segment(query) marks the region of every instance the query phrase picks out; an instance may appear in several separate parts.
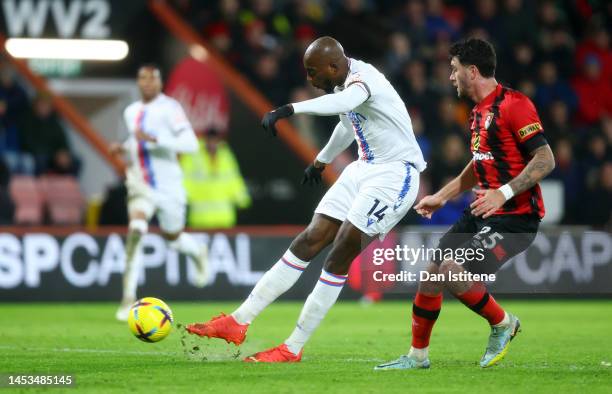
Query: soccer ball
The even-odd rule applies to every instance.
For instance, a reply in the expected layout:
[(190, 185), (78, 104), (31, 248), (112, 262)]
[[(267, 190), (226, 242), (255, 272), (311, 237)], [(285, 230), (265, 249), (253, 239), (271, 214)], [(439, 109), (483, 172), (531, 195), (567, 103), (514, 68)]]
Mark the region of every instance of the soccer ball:
[(166, 303), (159, 299), (151, 297), (146, 297), (137, 301), (131, 308), (128, 317), (128, 325), (132, 333), (139, 339), (145, 342), (158, 342), (165, 338), (170, 332), (172, 328), (173, 320), (172, 312)]

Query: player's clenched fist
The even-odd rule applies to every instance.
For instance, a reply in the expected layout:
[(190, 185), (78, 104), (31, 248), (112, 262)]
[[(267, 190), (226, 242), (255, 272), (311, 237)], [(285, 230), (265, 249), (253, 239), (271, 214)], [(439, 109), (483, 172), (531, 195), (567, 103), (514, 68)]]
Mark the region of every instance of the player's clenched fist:
[(323, 166), (315, 166), (315, 164), (310, 164), (305, 170), (301, 183), (302, 185), (307, 184), (311, 185), (315, 184), (319, 185), (322, 181), (321, 175), (325, 167)]
[(419, 201), (414, 207), (414, 208), (418, 214), (429, 219), (430, 219), (433, 213), (440, 208), (446, 203), (442, 198), (435, 195), (428, 195)]
[(277, 132), (276, 130), (275, 123), (279, 120), (293, 115), (294, 110), (291, 104), (287, 104), (265, 114), (262, 120), (262, 127), (267, 130), (271, 132), (272, 136), (276, 136)]

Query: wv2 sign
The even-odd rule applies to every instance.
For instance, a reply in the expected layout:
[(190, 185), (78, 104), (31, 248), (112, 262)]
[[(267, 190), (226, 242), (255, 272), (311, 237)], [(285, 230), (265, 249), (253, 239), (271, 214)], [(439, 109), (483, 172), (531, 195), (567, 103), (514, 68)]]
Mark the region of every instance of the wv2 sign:
[(36, 38), (51, 33), (46, 28), (50, 22), (59, 38), (72, 38), (77, 37), (93, 39), (109, 38), (111, 31), (109, 21), (111, 14), (111, 6), (108, 0), (74, 0), (70, 1), (54, 0), (3, 0), (2, 4), (4, 20), (7, 32), (10, 37), (27, 37)]

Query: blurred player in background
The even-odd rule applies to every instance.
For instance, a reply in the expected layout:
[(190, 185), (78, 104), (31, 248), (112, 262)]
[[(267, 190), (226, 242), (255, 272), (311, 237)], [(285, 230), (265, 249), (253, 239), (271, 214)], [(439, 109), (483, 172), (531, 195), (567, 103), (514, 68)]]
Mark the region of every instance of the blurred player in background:
[(208, 322), (189, 325), (187, 331), (201, 336), (221, 338), (239, 345), (244, 341), (248, 327), (260, 312), (294, 284), (313, 258), (327, 246), (332, 244), (332, 248), (326, 260), (319, 280), (306, 301), (293, 332), (280, 346), (247, 357), (244, 361), (267, 362), (296, 362), (301, 360), (302, 348), (337, 299), (345, 283), (351, 262), (374, 237), (386, 235), (406, 214), (416, 198), (419, 186), (419, 177), (426, 165), (412, 130), (410, 117), (402, 100), (383, 74), (369, 64), (346, 56), (340, 43), (330, 37), (322, 37), (313, 42), (305, 52), (304, 63), (310, 83), (329, 94), (313, 99), (285, 105), (266, 114), (262, 126), (276, 135), (275, 122), (295, 114), (309, 114), (325, 116), (340, 115), (340, 120), (327, 144), (305, 171), (302, 183), (320, 183), (323, 169), (356, 139), (359, 149), (359, 159), (347, 166), (339, 178), (321, 200), (308, 227), (296, 237), (289, 248), (271, 269), (265, 273), (243, 304), (230, 315), (221, 315)]
[(461, 264), (450, 259), (430, 262), (427, 271), (433, 274), (444, 273), (446, 281), (421, 281), (413, 304), (412, 327), (412, 345), (408, 354), (394, 361), (377, 366), (377, 370), (426, 368), (430, 366), (428, 351), (430, 335), (441, 308), (443, 286), (465, 305), (486, 319), (492, 328), (488, 343), (480, 362), (480, 367), (489, 367), (500, 361), (506, 354), (510, 342), (519, 331), (520, 323), (517, 317), (505, 311), (488, 292), (483, 282), (467, 280), (449, 280), (451, 274), (471, 273), (480, 274), (494, 273), (510, 258), (526, 249), (536, 236), (540, 221), (545, 212), (539, 183), (555, 166), (554, 157), (545, 137), (540, 119), (532, 102), (524, 95), (501, 85), (495, 80), (496, 54), (491, 44), (478, 38), (454, 44), (450, 49), (451, 63), (451, 78), (459, 97), (469, 98), (476, 103), (470, 118), (472, 160), (458, 176), (435, 194), (423, 198), (415, 207), (418, 213), (428, 218), (448, 201), (463, 192), (477, 186), (476, 199), (455, 224), (441, 239), (438, 248), (442, 250), (450, 249), (463, 251), (480, 249), (484, 256), (483, 260), (474, 259)]
[(163, 235), (169, 246), (193, 259), (197, 268), (196, 284), (203, 287), (206, 283), (207, 247), (198, 243), (190, 234), (183, 232), (186, 212), (186, 196), (183, 184), (182, 172), (177, 157), (177, 153), (188, 153), (197, 152), (198, 142), (194, 132), (180, 104), (175, 100), (161, 93), (162, 83), (160, 69), (154, 65), (143, 65), (138, 72), (137, 81), (141, 96), (141, 100), (134, 102), (125, 109), (124, 117), (129, 133), (128, 139), (122, 144), (111, 144), (112, 154), (128, 153), (128, 168), (126, 174), (126, 183), (128, 195), (129, 230), (126, 245), (126, 264), (123, 281), (123, 298), (115, 317), (120, 320), (127, 320), (130, 307), (136, 300), (136, 292), (138, 277), (141, 267), (141, 255), (140, 240), (148, 230), (148, 223), (155, 213)]

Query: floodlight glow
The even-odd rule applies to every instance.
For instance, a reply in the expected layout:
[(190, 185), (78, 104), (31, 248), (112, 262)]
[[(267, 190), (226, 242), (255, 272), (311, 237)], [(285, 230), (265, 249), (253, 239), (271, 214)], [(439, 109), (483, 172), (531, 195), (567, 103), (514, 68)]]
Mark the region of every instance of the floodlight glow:
[(5, 48), (13, 57), (20, 58), (51, 59), (97, 60), (110, 61), (116, 61), (124, 59), (127, 55), (129, 51), (128, 45), (125, 41), (117, 40), (98, 40), (76, 39), (43, 39), (21, 38), (11, 38), (6, 40)]

